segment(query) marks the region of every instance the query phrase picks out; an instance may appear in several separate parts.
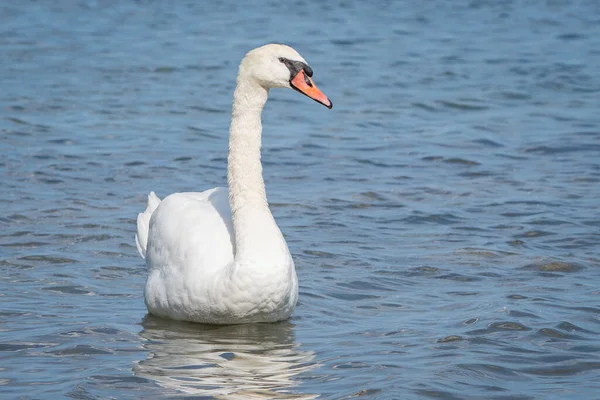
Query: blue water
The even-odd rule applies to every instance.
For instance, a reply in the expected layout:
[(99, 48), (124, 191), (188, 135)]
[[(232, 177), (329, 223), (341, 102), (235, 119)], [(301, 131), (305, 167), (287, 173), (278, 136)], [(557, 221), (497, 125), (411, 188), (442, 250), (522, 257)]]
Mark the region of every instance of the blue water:
[[(0, 5), (0, 186), (0, 398), (248, 398), (501, 399), (600, 399), (600, 3), (593, 1), (444, 1), (255, 3), (219, 2), (6, 2)], [(178, 191), (198, 191), (225, 184), (228, 121), (237, 66), (246, 51), (271, 41), (292, 44), (313, 66), (315, 83), (334, 101), (331, 111), (290, 90), (273, 90), (264, 113), (263, 163), (270, 204), (295, 259), (300, 283), (300, 301), (291, 321), (277, 324), (216, 327), (171, 322), (147, 316), (142, 295), (146, 272), (134, 244), (135, 219), (151, 189), (161, 196)]]

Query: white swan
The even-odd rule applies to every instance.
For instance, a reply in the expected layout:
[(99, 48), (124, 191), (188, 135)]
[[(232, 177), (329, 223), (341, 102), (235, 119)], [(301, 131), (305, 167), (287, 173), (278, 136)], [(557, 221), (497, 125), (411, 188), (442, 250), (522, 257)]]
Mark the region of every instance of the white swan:
[(294, 264), (286, 243), (268, 207), (260, 157), (262, 127), (261, 114), (270, 88), (293, 88), (329, 108), (333, 105), (311, 80), (312, 70), (295, 50), (285, 45), (270, 44), (250, 51), (240, 64), (234, 96), (229, 137), (228, 188), (216, 188), (198, 193), (174, 193), (162, 201), (152, 192), (148, 197), (148, 209), (138, 215), (136, 242), (140, 254), (145, 259), (149, 271), (144, 294), (146, 306), (151, 314), (172, 319), (215, 324), (227, 324), (257, 322), (273, 322), (288, 319), (297, 303), (298, 287)]

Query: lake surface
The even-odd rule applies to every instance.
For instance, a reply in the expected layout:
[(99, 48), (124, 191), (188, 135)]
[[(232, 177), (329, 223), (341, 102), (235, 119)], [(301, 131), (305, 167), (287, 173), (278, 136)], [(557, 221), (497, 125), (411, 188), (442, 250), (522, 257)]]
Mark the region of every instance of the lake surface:
[[(304, 2), (243, 5), (237, 2), (65, 2), (6, 2), (0, 6), (0, 282), (0, 398), (71, 399), (137, 398), (512, 399), (598, 399), (600, 394), (600, 5), (595, 1), (490, 1)], [(297, 48), (313, 67), (315, 83), (334, 101), (331, 111), (290, 90), (273, 90), (264, 113), (263, 163), (270, 204), (295, 259), (300, 285), (300, 300), (292, 319), (284, 323), (220, 327), (171, 322), (147, 316), (142, 295), (147, 270), (134, 245), (136, 214), (145, 208), (147, 192), (199, 191), (225, 184), (229, 116), (238, 63), (248, 50), (268, 42), (285, 42)]]

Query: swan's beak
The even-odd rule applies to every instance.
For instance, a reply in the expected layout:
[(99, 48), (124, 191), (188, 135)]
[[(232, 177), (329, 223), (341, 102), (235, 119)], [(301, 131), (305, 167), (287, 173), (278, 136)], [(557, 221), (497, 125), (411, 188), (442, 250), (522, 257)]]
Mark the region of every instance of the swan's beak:
[(290, 84), (292, 88), (300, 92), (314, 100), (322, 104), (330, 109), (332, 108), (332, 103), (327, 97), (327, 96), (320, 91), (309, 76), (308, 77), (302, 68), (291, 81), (290, 79)]

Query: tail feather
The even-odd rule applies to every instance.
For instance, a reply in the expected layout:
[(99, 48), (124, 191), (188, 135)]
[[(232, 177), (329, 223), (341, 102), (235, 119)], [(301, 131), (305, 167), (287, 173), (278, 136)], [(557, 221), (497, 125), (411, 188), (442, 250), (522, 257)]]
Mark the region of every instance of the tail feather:
[(141, 257), (145, 259), (146, 253), (149, 229), (150, 221), (152, 215), (155, 210), (161, 202), (160, 198), (157, 197), (153, 191), (148, 196), (148, 202), (146, 210), (142, 213), (138, 214), (137, 221), (137, 233), (135, 237), (138, 251), (140, 253)]

